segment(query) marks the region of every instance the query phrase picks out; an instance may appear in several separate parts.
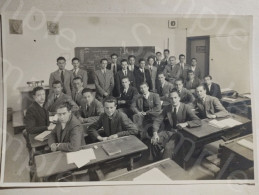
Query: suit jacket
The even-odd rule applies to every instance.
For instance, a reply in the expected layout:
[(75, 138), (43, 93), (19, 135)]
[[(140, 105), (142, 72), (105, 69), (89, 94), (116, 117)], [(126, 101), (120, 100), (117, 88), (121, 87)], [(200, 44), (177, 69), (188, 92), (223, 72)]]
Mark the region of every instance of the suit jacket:
[(221, 90), (219, 85), (215, 83), (212, 83), (211, 86), (210, 91), (207, 85), (205, 83), (205, 87), (207, 92), (206, 91), (207, 95), (208, 95), (216, 97), (219, 99), (223, 98), (222, 97)]
[(80, 108), (79, 112), (81, 117), (83, 118), (85, 123), (92, 123), (98, 120), (100, 116), (104, 111), (102, 103), (100, 102), (96, 99), (94, 99), (91, 104), (90, 103), (88, 110), (87, 107), (86, 101), (81, 101)]
[(101, 70), (99, 70), (95, 71), (95, 79), (96, 93), (96, 97), (100, 99), (102, 99), (105, 92), (107, 92), (110, 96), (112, 92), (114, 87), (114, 79), (112, 71), (106, 69), (106, 71), (105, 75), (103, 74)]
[[(210, 114), (216, 115), (216, 117), (224, 117), (229, 116), (229, 114), (222, 105), (218, 99), (218, 98), (207, 95), (205, 99), (205, 103), (202, 102), (202, 100), (198, 99), (195, 100), (193, 104), (195, 105), (193, 106), (197, 109), (200, 118), (207, 118), (207, 115)], [(205, 109), (204, 107), (205, 104)]]
[(183, 79), (185, 82), (187, 78), (188, 69), (189, 71), (190, 69), (190, 65), (189, 65), (185, 63), (184, 62), (184, 67), (182, 68), (180, 64), (180, 62), (176, 64), (178, 65), (180, 69), (180, 73), (179, 77)]
[(161, 62), (163, 62), (163, 63), (165, 66), (169, 64), (169, 58), (167, 59), (163, 58)]
[(150, 69), (148, 65), (146, 65), (145, 68), (146, 69), (149, 71), (151, 78), (152, 82), (152, 86), (153, 92), (156, 88), (156, 84), (157, 72), (157, 67), (153, 65), (152, 68), (152, 70)]
[(123, 87), (121, 82), (122, 78), (127, 77), (129, 78), (131, 86), (134, 86), (135, 88), (135, 79), (132, 71), (127, 70), (127, 74), (126, 77), (121, 69), (120, 71), (118, 71), (115, 78), (116, 78), (115, 81), (115, 82), (117, 93), (119, 96), (123, 90)]
[(25, 127), (28, 133), (33, 134), (42, 133), (40, 132), (46, 131), (49, 125), (49, 115), (48, 111), (40, 106), (37, 102), (33, 102), (28, 108), (26, 113), (24, 123), (25, 121)]
[(164, 101), (169, 97), (169, 93), (174, 87), (174, 85), (166, 81), (165, 82), (165, 83), (162, 89), (161, 83), (159, 86), (157, 90), (157, 92), (159, 95), (161, 100)]
[(115, 75), (118, 71), (122, 69), (121, 65), (119, 63), (115, 64), (118, 66), (116, 66), (117, 68), (116, 72), (113, 67), (115, 66), (112, 66), (112, 63), (108, 63), (107, 68), (109, 70), (111, 70), (114, 75), (115, 77)]
[[(73, 73), (70, 71), (65, 69), (64, 72), (64, 80), (63, 87), (64, 91), (63, 91), (64, 93), (70, 95), (71, 97), (71, 93), (73, 88), (72, 84), (73, 80)], [(50, 74), (49, 83), (49, 87), (52, 88), (52, 83), (57, 80), (61, 82), (62, 82), (61, 79), (61, 75), (59, 71), (60, 70), (57, 70), (55, 71)]]
[(165, 70), (164, 68), (164, 73), (166, 77), (166, 78), (169, 82), (174, 84), (174, 81), (180, 77), (180, 67), (177, 65), (175, 65), (174, 64), (173, 69), (171, 65), (166, 65)]
[(126, 104), (123, 104), (118, 107), (121, 108), (130, 108), (131, 105), (133, 101), (136, 97), (138, 94), (138, 92), (136, 88), (134, 87), (129, 86), (129, 88), (126, 94), (122, 92), (124, 91), (122, 90), (119, 98), (117, 99), (120, 100), (125, 100), (126, 102)]
[[(197, 64), (196, 67), (194, 71), (195, 76), (199, 79), (201, 80), (202, 78), (201, 72), (199, 67), (198, 66)], [(191, 67), (191, 65), (189, 69), (192, 70)]]
[[(148, 115), (155, 116), (159, 115), (161, 111), (161, 102), (158, 94), (150, 92), (149, 93), (148, 102), (149, 106), (149, 110), (146, 112)], [(131, 106), (132, 111), (136, 114), (143, 111), (143, 95), (138, 95), (133, 102)]]
[(83, 87), (86, 88), (87, 86), (88, 80), (88, 76), (87, 71), (83, 70), (84, 69), (79, 69), (77, 73), (78, 74), (75, 74), (73, 69), (71, 70), (73, 74), (73, 77), (81, 77), (83, 81)]
[(65, 102), (69, 102), (69, 103), (72, 107), (71, 111), (77, 111), (79, 108), (77, 104), (73, 101), (71, 97), (63, 93), (62, 92), (56, 101), (55, 100), (55, 95), (56, 94), (52, 93), (48, 95), (48, 98), (46, 103), (44, 107), (46, 107), (44, 108), (50, 112), (56, 112), (57, 107), (61, 104)]
[[(201, 121), (196, 114), (192, 111), (190, 106), (183, 103), (180, 103), (180, 105), (176, 115), (177, 115), (177, 123), (183, 123), (187, 122), (189, 127), (194, 127), (201, 126)], [(167, 105), (169, 106), (166, 106), (158, 117), (154, 120), (153, 127), (153, 131), (156, 132), (158, 131), (160, 126), (162, 122), (167, 120), (169, 123), (169, 126), (167, 125), (167, 130), (171, 130), (173, 127), (174, 126), (172, 117), (173, 111), (172, 105)]]
[(62, 131), (62, 127), (60, 122), (57, 123), (56, 126), (52, 132), (49, 136), (48, 141), (48, 145), (51, 146), (51, 144), (56, 143), (60, 143), (60, 144), (57, 149), (61, 151), (67, 152), (76, 151), (80, 149), (80, 145), (81, 146), (85, 145), (84, 135), (83, 132), (83, 128), (77, 118), (72, 114), (69, 120), (66, 124), (65, 128)]
[(78, 93), (74, 90), (72, 93), (72, 99), (79, 107), (80, 105), (80, 104), (83, 98), (82, 91), (83, 89), (78, 92)]
[(201, 81), (197, 78), (195, 77), (192, 83), (190, 80), (186, 80), (184, 84), (184, 87), (189, 90), (193, 89), (197, 89), (195, 88), (198, 87), (201, 83)]
[(193, 95), (190, 91), (185, 88), (182, 88), (182, 89), (180, 93), (181, 102), (187, 104), (188, 104), (192, 103), (195, 99)]
[(131, 71), (129, 67), (132, 65), (128, 65), (128, 70), (132, 72), (134, 72), (135, 69), (138, 69), (138, 66), (134, 64), (134, 69), (132, 70)]
[(144, 80), (146, 81), (149, 87), (149, 90), (153, 90), (153, 88), (151, 76), (149, 70), (145, 69), (144, 68), (144, 73), (141, 72), (140, 69), (135, 69), (133, 73), (134, 73), (136, 86), (137, 89), (140, 93), (140, 84), (144, 82)]
[(165, 62), (161, 61), (159, 65), (157, 60), (156, 62), (155, 60), (154, 66), (158, 67), (157, 68), (157, 74), (164, 71), (165, 66), (166, 66)]
[(122, 112), (118, 110), (116, 110), (111, 119), (111, 130), (109, 127), (109, 117), (106, 113), (102, 113), (99, 119), (95, 122), (89, 126), (88, 131), (90, 136), (94, 138), (97, 138), (99, 135), (97, 130), (103, 127), (105, 132), (106, 136), (110, 136), (111, 135), (116, 134), (120, 137), (130, 135), (137, 135), (139, 132), (137, 128), (133, 122), (127, 117), (127, 115)]

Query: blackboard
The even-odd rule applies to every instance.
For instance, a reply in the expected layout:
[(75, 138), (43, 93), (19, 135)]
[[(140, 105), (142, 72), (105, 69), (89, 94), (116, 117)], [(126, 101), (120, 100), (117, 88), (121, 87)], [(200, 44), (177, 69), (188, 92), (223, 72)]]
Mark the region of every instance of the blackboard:
[(153, 46), (144, 46), (140, 47), (136, 46), (132, 47), (76, 47), (75, 50), (75, 56), (79, 59), (81, 64), (81, 68), (87, 70), (88, 74), (88, 83), (93, 85), (94, 81), (94, 71), (99, 69), (100, 67), (100, 60), (103, 58), (107, 58), (110, 63), (111, 60), (110, 55), (114, 53), (118, 54), (118, 62), (125, 58), (127, 59), (129, 55), (135, 55), (136, 57), (136, 64), (138, 64), (138, 60), (141, 58), (147, 59), (151, 55), (155, 56), (155, 47)]

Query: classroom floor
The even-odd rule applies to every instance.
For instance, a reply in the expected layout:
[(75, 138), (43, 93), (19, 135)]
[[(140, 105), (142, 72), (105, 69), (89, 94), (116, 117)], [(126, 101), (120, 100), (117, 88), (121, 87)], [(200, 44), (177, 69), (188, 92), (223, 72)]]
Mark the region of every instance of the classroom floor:
[[(29, 182), (30, 180), (29, 174), (28, 157), (28, 153), (22, 133), (14, 135), (13, 130), (12, 123), (8, 121), (7, 128), (6, 153), (5, 160), (5, 167), (4, 182)], [(197, 161), (191, 168), (187, 170), (188, 173), (192, 179), (201, 180), (205, 180), (215, 179), (215, 173), (218, 171), (213, 164), (209, 163), (204, 157), (200, 162)], [(134, 169), (151, 163), (153, 162), (149, 159), (149, 152), (147, 151), (142, 154), (142, 158), (138, 161), (134, 163)], [(213, 143), (206, 146), (205, 148), (211, 152), (209, 153), (217, 153), (218, 148), (220, 143), (224, 141), (218, 141)], [(111, 176), (115, 176), (112, 173)]]

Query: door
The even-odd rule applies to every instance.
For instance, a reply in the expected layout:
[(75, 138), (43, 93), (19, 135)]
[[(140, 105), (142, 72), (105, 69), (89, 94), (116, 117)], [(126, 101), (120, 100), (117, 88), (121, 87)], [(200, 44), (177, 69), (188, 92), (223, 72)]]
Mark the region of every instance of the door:
[(197, 66), (200, 68), (202, 77), (203, 78), (204, 76), (209, 74), (209, 51), (210, 37), (208, 36), (204, 36), (200, 37), (187, 37), (187, 54), (186, 58), (187, 60), (187, 64), (191, 65), (191, 60), (192, 58), (196, 58), (197, 60)]

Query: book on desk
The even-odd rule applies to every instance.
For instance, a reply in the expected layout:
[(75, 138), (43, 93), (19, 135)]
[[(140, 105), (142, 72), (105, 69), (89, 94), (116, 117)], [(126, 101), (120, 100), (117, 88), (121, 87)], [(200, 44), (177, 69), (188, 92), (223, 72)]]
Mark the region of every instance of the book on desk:
[(43, 142), (43, 141), (47, 140), (49, 135), (49, 134), (52, 132), (47, 130), (45, 131), (44, 131), (40, 134), (34, 137), (35, 140)]
[(110, 156), (117, 154), (121, 152), (121, 149), (114, 144), (116, 143), (110, 142), (103, 144), (102, 147), (105, 152)]

